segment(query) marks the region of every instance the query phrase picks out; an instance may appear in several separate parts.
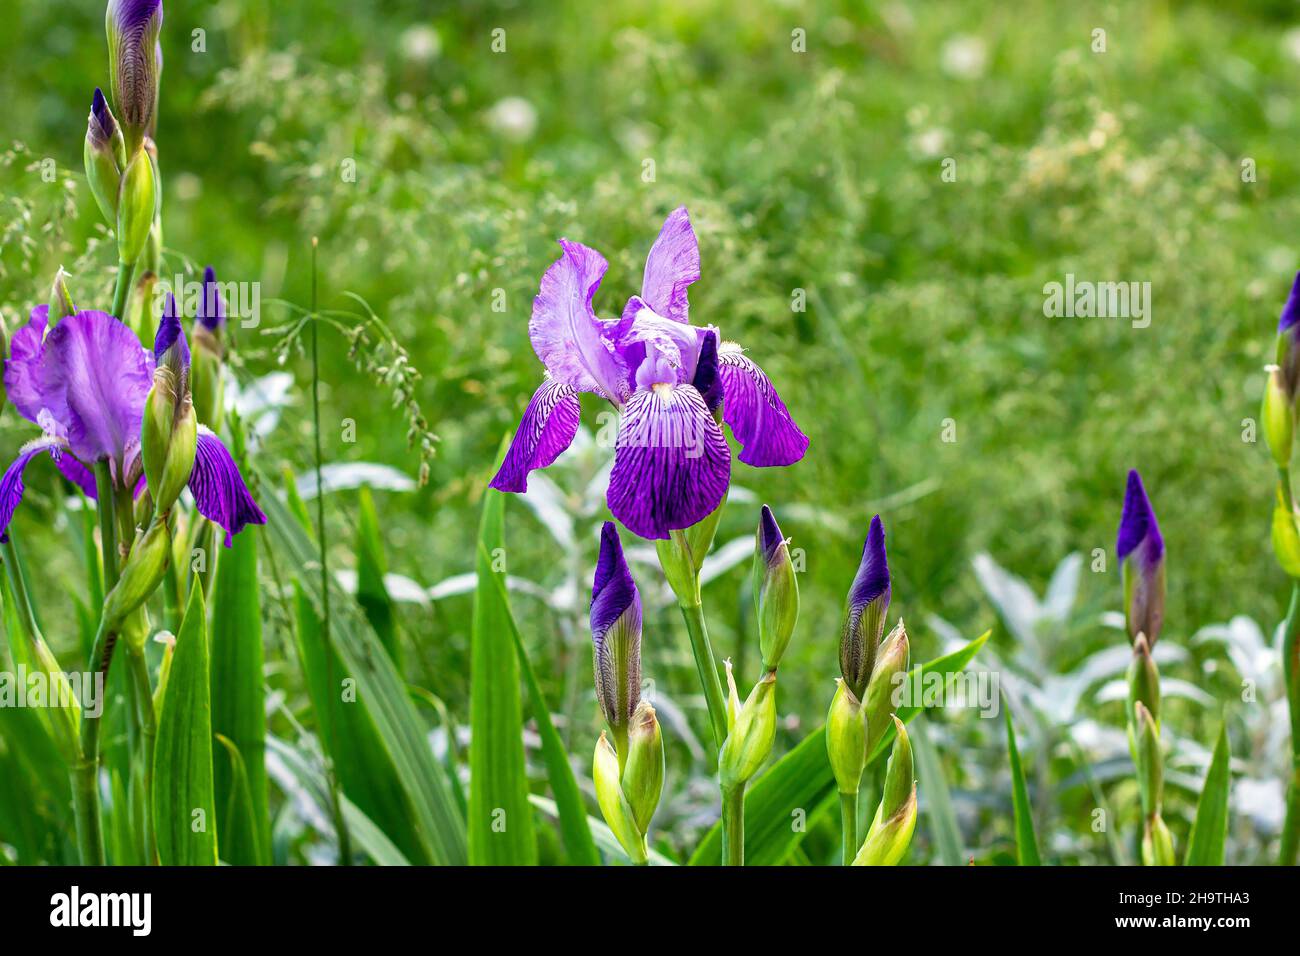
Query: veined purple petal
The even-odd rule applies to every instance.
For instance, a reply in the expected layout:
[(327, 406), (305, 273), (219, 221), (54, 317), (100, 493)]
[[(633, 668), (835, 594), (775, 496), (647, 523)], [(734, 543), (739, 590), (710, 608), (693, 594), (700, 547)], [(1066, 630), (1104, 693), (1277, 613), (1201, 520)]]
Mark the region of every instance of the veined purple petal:
[(40, 364), (40, 384), (42, 399), (52, 421), (65, 432), (73, 454), (84, 463), (107, 459), (121, 463), (128, 444), (139, 437), (144, 401), (151, 384), (153, 363), (134, 335), (121, 321), (101, 311), (84, 311), (65, 318), (47, 334)]
[(250, 494), (232, 456), (215, 434), (205, 426), (199, 425), (195, 458), (189, 486), (199, 512), (225, 530), (224, 545), (230, 548), (233, 537), (249, 524), (265, 524), (267, 519)]
[(17, 457), (0, 478), (0, 542), (8, 540), (7, 530), (12, 520), (14, 513), (24, 494), (23, 472), (32, 459), (40, 453), (49, 453), (57, 460), (62, 457), (65, 446), (61, 439), (53, 436), (45, 436), (24, 444)]
[(226, 319), (225, 304), (221, 295), (219, 285), (216, 280), (215, 272), (212, 266), (205, 267), (202, 293), (199, 303), (196, 317), (209, 331), (215, 331)]
[(32, 423), (38, 423), (39, 414), (45, 403), (41, 388), (40, 369), (44, 339), (48, 326), (49, 305), (41, 305), (33, 310), (28, 321), (13, 334), (10, 344), (10, 355), (4, 364), (4, 382), (7, 395), (22, 416)]
[(154, 353), (156, 363), (162, 364), (169, 349), (176, 348), (174, 365), (181, 369), (189, 369), (191, 358), (187, 340), (179, 319), (176, 300), (173, 294), (169, 293), (166, 300), (155, 338)]
[(1281, 314), (1278, 327), (1279, 334), (1292, 329), (1300, 322), (1300, 272), (1298, 272)]
[(730, 474), (730, 450), (722, 433), (695, 387), (661, 385), (634, 393), (628, 401), (622, 417), (606, 501), (613, 515), (635, 534), (648, 539), (667, 539), (671, 530), (692, 527), (718, 507), (726, 491)]
[(690, 222), (687, 208), (681, 205), (669, 215), (647, 257), (643, 278), (641, 298), (660, 315), (681, 323), (689, 323), (688, 286), (700, 278), (700, 261), (698, 243)]
[(801, 460), (809, 445), (809, 440), (792, 419), (786, 407), (765, 373), (735, 343), (724, 343), (719, 350), (719, 376), (722, 382), (724, 419), (742, 447), (739, 460), (752, 466), (760, 467), (789, 465)]
[(162, 0), (109, 0), (106, 16), (112, 74), (112, 85), (115, 101), (125, 126), (143, 132), (151, 127), (156, 106), (158, 77), (160, 70), (158, 37), (163, 17)]
[(849, 592), (848, 603), (851, 608), (860, 608), (883, 595), (885, 607), (890, 601), (891, 581), (886, 552), (885, 535), (880, 517), (876, 514), (872, 520), (865, 540), (859, 568)]
[(532, 470), (548, 466), (573, 442), (580, 420), (580, 404), (577, 391), (567, 384), (548, 378), (533, 395), (500, 468), (489, 486), (503, 492), (527, 492), (527, 476)]
[(647, 388), (654, 384), (682, 384), (691, 382), (695, 374), (704, 330), (668, 319), (658, 314), (640, 297), (634, 296), (629, 299), (616, 329), (612, 334), (618, 353), (629, 371), (631, 389)]
[(538, 294), (534, 300), (528, 332), (535, 351), (552, 378), (579, 391), (594, 392), (620, 404), (626, 396), (627, 371), (608, 336), (617, 322), (607, 323), (597, 318), (592, 307), (593, 296), (607, 268), (607, 262), (598, 252), (578, 243), (559, 240), (564, 254), (544, 273)]
[(706, 328), (703, 333), (699, 356), (692, 384), (701, 394), (709, 410), (712, 414), (723, 401), (723, 387), (719, 369), (719, 359), (716, 330)]
[(590, 611), (590, 624), (593, 642), (596, 688), (603, 713), (611, 725), (627, 724), (639, 701), (641, 664), (642, 609), (638, 591), (624, 557), (620, 539), (613, 523), (606, 521), (602, 529), (600, 553), (595, 573)]
[(70, 482), (78, 486), (83, 493), (92, 500), (98, 498), (95, 475), (71, 454), (61, 454), (56, 456), (56, 463), (59, 471)]
[(1116, 548), (1118, 560), (1122, 562), (1140, 546), (1146, 544), (1140, 557), (1145, 562), (1153, 562), (1163, 557), (1164, 545), (1154, 513), (1139, 473), (1135, 470), (1129, 471)]

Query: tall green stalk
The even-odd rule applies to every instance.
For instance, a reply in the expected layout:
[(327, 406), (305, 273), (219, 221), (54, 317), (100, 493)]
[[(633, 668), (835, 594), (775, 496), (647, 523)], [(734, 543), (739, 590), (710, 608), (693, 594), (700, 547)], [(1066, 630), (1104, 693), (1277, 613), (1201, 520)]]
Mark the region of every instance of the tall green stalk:
[(744, 866), (744, 807), (745, 783), (735, 787), (722, 789), (722, 850), (723, 866)]
[(1280, 846), (1279, 865), (1296, 866), (1300, 843), (1300, 580), (1293, 585), (1291, 598), (1284, 624), (1282, 643), (1283, 668), (1290, 715), (1292, 768), (1289, 782), (1285, 817)]
[(846, 866), (851, 865), (857, 853), (859, 845), (857, 833), (858, 815), (858, 793), (841, 793), (840, 797), (842, 829), (842, 864)]
[(679, 606), (687, 628), (697, 669), (706, 700), (710, 723), (716, 744), (720, 749), (727, 736), (726, 698), (709, 637), (701, 603), (697, 601), (694, 605), (680, 602)]

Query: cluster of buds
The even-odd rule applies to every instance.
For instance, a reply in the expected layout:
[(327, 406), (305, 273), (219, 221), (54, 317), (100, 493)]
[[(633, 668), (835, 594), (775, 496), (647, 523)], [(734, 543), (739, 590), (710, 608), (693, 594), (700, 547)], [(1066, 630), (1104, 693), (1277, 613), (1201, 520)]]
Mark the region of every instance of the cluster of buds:
[(133, 267), (148, 247), (154, 259), (161, 244), (157, 158), (153, 137), (162, 64), (159, 36), (163, 17), (162, 0), (110, 0), (105, 16), (111, 68), (111, 94), (121, 116), (120, 124), (100, 88), (94, 91), (84, 147), (85, 167), (90, 188), (104, 217), (116, 230), (120, 262)]
[[(827, 717), (826, 736), (828, 755), (840, 795), (856, 800), (865, 766), (893, 723), (898, 732), (886, 777), (896, 777), (893, 790), (888, 785), (868, 839), (854, 862), (893, 864), (905, 850), (915, 824), (916, 811), (914, 794), (909, 804), (903, 793), (914, 790), (910, 745), (895, 715), (901, 676), (906, 674), (910, 653), (909, 638), (901, 618), (887, 636), (883, 636), (892, 591), (882, 521), (874, 516), (866, 537), (859, 567), (848, 594), (839, 645), (840, 673)], [(889, 853), (882, 850), (882, 841), (891, 841)], [(900, 844), (894, 839), (906, 833)]]
[(612, 521), (603, 525), (600, 552), (594, 579), (590, 612), (596, 693), (609, 733), (601, 732), (592, 765), (595, 790), (602, 815), (633, 863), (648, 863), (648, 830), (662, 791), (665, 764), (664, 743), (653, 705), (641, 697), (641, 663), (642, 611), (639, 593), (625, 560), (619, 536)]
[(756, 619), (758, 623), (763, 672), (742, 704), (738, 693), (731, 661), (725, 662), (728, 692), (726, 707), (727, 734), (719, 754), (719, 780), (724, 793), (741, 790), (768, 759), (775, 739), (777, 668), (796, 626), (799, 610), (798, 588), (788, 540), (783, 536), (770, 508), (764, 504), (756, 537), (756, 548), (752, 574)]
[(1134, 653), (1128, 670), (1127, 731), (1131, 754), (1136, 767), (1143, 812), (1142, 858), (1144, 865), (1174, 865), (1173, 841), (1162, 818), (1163, 765), (1160, 741), (1160, 693), (1159, 674), (1152, 653), (1163, 625), (1165, 596), (1165, 549), (1154, 511), (1137, 470), (1129, 472), (1116, 549), (1122, 572), (1126, 625)]

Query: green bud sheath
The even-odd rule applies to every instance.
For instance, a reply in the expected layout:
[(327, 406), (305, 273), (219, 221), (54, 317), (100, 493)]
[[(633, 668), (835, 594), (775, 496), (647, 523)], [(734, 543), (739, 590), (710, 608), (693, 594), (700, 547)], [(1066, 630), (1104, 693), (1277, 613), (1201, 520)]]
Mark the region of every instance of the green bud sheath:
[(138, 539), (116, 585), (105, 599), (103, 615), (105, 626), (110, 629), (119, 628), (126, 617), (152, 595), (164, 576), (171, 550), (171, 539), (165, 521), (155, 519), (142, 538)]
[(694, 559), (684, 531), (673, 530), (668, 539), (660, 539), (655, 541), (656, 551), (666, 580), (676, 596), (679, 604), (685, 606), (694, 606), (700, 603), (698, 576)]
[(862, 706), (842, 679), (836, 678), (836, 690), (827, 716), (826, 729), (826, 740), (829, 761), (836, 779), (839, 793), (857, 795), (866, 757), (866, 719)]
[(756, 619), (758, 624), (764, 670), (775, 670), (791, 639), (799, 615), (799, 594), (795, 571), (787, 543), (781, 540), (770, 557), (765, 554), (761, 545), (756, 551), (753, 568)]
[(1264, 391), (1260, 416), (1265, 437), (1278, 468), (1288, 468), (1292, 456), (1295, 416), (1294, 404), (1287, 393), (1283, 372), (1279, 366), (1271, 365), (1267, 367), (1268, 376)]
[(1300, 532), (1297, 528), (1296, 517), (1287, 500), (1282, 481), (1280, 479), (1275, 492), (1275, 503), (1271, 531), (1271, 542), (1277, 561), (1286, 574), (1294, 578), (1300, 578)]
[[(58, 748), (62, 757), (71, 765), (79, 761), (82, 753), (80, 743), (81, 705), (56, 657), (42, 638), (38, 636), (29, 648), (33, 661), (46, 677), (49, 695), (43, 712), (52, 739)], [(11, 635), (11, 639), (22, 639), (17, 635)]]
[(169, 678), (176, 642), (176, 636), (169, 631), (160, 631), (154, 638), (155, 642), (162, 644), (164, 648), (162, 659), (160, 663), (158, 681), (153, 697), (155, 713), (160, 714)]
[(116, 209), (116, 217), (119, 259), (126, 264), (134, 264), (143, 250), (154, 222), (156, 195), (156, 183), (152, 161), (143, 148), (138, 148), (130, 160), (122, 177)]
[(223, 406), (223, 381), (222, 377), (223, 347), (218, 333), (209, 330), (201, 323), (196, 323), (191, 337), (192, 361), (190, 377), (194, 407), (198, 420), (203, 422), (214, 431), (220, 431)]
[(618, 757), (603, 731), (597, 743), (593, 763), (593, 777), (598, 805), (607, 824), (634, 863), (643, 864), (648, 859), (644, 838), (636, 828), (633, 812), (623, 792), (620, 781)]
[(712, 513), (683, 532), (684, 542), (696, 574), (701, 571), (706, 557), (712, 546), (723, 510), (728, 499), (724, 492), (723, 499)]
[(902, 722), (893, 717), (897, 735), (886, 774), (883, 796), (863, 845), (852, 865), (896, 865), (905, 854), (915, 829), (917, 814), (917, 798), (910, 741)]
[[(757, 771), (769, 755), (775, 738), (776, 720), (776, 674), (768, 671), (757, 683), (735, 717), (719, 756), (719, 776), (722, 789), (729, 790), (748, 781)], [(734, 683), (729, 662), (727, 666), (728, 678), (734, 691)]]
[(67, 283), (68, 273), (60, 266), (52, 283), (48, 314), (47, 319), (51, 328), (61, 319), (76, 313), (76, 307)]
[(1141, 702), (1146, 708), (1158, 726), (1160, 710), (1160, 690), (1158, 669), (1153, 659), (1145, 635), (1139, 634), (1134, 643), (1134, 654), (1128, 670), (1129, 708), (1132, 713), (1136, 703)]
[(1134, 704), (1134, 735), (1136, 742), (1138, 780), (1144, 813), (1148, 816), (1159, 813), (1162, 799), (1163, 769), (1160, 749), (1158, 725), (1145, 705), (1139, 701)]
[(1141, 850), (1142, 861), (1144, 866), (1176, 866), (1172, 837), (1160, 814), (1156, 813), (1145, 819)]
[(651, 820), (659, 802), (665, 775), (665, 755), (663, 739), (654, 708), (649, 702), (642, 700), (638, 706), (628, 727), (628, 753), (622, 777), (622, 791), (633, 813), (633, 821), (638, 832), (644, 836), (648, 831)]
[(896, 710), (896, 702), (901, 689), (901, 682), (898, 675), (907, 673), (910, 653), (910, 642), (901, 618), (880, 647), (867, 689), (864, 710), (866, 717), (867, 736), (864, 754), (872, 754), (877, 744), (882, 738)]

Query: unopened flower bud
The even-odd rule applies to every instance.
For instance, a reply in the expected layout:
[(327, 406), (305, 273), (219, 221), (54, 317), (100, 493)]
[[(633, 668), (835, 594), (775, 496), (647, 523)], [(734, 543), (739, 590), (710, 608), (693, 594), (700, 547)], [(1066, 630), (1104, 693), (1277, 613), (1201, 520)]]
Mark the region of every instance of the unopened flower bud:
[(1117, 540), (1116, 552), (1122, 568), (1126, 622), (1130, 638), (1134, 640), (1139, 633), (1145, 634), (1150, 647), (1154, 647), (1162, 628), (1165, 603), (1165, 547), (1154, 512), (1137, 470), (1130, 470)]
[(827, 716), (826, 729), (826, 740), (828, 756), (840, 794), (857, 794), (866, 759), (866, 716), (861, 704), (842, 679), (836, 678), (836, 690)]
[(1260, 415), (1266, 440), (1275, 462), (1279, 468), (1288, 468), (1292, 456), (1295, 421), (1295, 398), (1288, 393), (1282, 370), (1278, 365), (1271, 365), (1266, 368), (1268, 375), (1263, 395)]
[(165, 514), (188, 483), (193, 471), (197, 444), (197, 422), (192, 403), (189, 386), (190, 353), (179, 320), (174, 296), (169, 295), (155, 341), (155, 368), (153, 385), (146, 399), (141, 435), (141, 452), (146, 480), (158, 514)]
[(852, 865), (870, 865), (893, 866), (905, 855), (915, 828), (917, 817), (917, 798), (910, 741), (903, 723), (895, 717), (896, 737), (887, 769), (882, 799), (862, 847)]
[(890, 576), (887, 559), (883, 526), (878, 515), (873, 517), (865, 542), (859, 568), (849, 592), (840, 643), (840, 665), (843, 678), (858, 699), (863, 699), (873, 669), (891, 595)]
[(654, 708), (649, 702), (643, 700), (638, 706), (628, 727), (628, 751), (621, 779), (623, 792), (632, 811), (636, 829), (641, 835), (648, 833), (650, 823), (659, 802), (665, 775), (665, 752), (661, 731)]
[(1146, 819), (1144, 826), (1141, 850), (1143, 865), (1150, 866), (1176, 866), (1172, 837), (1160, 814), (1156, 813)]
[(612, 522), (605, 522), (602, 529), (600, 553), (594, 577), (590, 614), (596, 692), (603, 716), (621, 745), (625, 738), (627, 726), (639, 703), (641, 676), (640, 650), (642, 631), (642, 611), (638, 590), (625, 560), (617, 530)]
[(77, 310), (66, 281), (70, 276), (60, 265), (52, 284), (47, 319), (51, 328), (62, 318), (75, 314)]
[(129, 150), (134, 149), (153, 128), (158, 98), (158, 84), (161, 67), (159, 37), (163, 16), (162, 0), (109, 0), (106, 12), (106, 31), (109, 50), (112, 97), (120, 112)]
[[(776, 674), (768, 671), (755, 685), (743, 706), (729, 705), (729, 731), (719, 755), (719, 777), (722, 788), (727, 791), (745, 783), (757, 772), (769, 755), (775, 738), (776, 720)], [(734, 702), (738, 702), (730, 660), (725, 664), (730, 696)]]
[(117, 235), (119, 259), (129, 265), (134, 264), (141, 255), (154, 223), (156, 198), (156, 181), (153, 163), (142, 146), (133, 153), (122, 176), (116, 212)]
[(1129, 706), (1131, 711), (1135, 703), (1141, 702), (1155, 721), (1159, 722), (1160, 706), (1160, 687), (1158, 670), (1153, 658), (1145, 635), (1139, 634), (1134, 643), (1132, 660), (1128, 670)]
[(1144, 813), (1149, 816), (1160, 811), (1162, 800), (1163, 778), (1163, 763), (1161, 754), (1158, 723), (1141, 701), (1134, 704), (1133, 732), (1136, 743), (1138, 781)]
[(171, 550), (171, 539), (165, 521), (155, 519), (142, 537), (137, 540), (116, 584), (105, 599), (103, 618), (106, 627), (113, 629), (119, 628), (126, 617), (152, 595), (164, 577)]
[(106, 222), (114, 226), (117, 221), (117, 209), (122, 171), (126, 156), (123, 135), (100, 89), (96, 88), (92, 100), (83, 150), (84, 165), (89, 187)]
[(907, 674), (910, 650), (909, 638), (901, 618), (880, 647), (868, 686), (864, 705), (867, 733), (865, 753), (869, 758), (883, 737), (895, 713), (901, 684), (899, 674)]
[(224, 351), (222, 329), (225, 319), (225, 309), (213, 268), (209, 266), (205, 270), (203, 287), (192, 335), (193, 349), (192, 384), (193, 400), (198, 418), (216, 430), (220, 430), (223, 405), (223, 380), (222, 371)]
[(755, 607), (764, 670), (775, 670), (788, 645), (797, 621), (799, 612), (799, 596), (797, 580), (787, 541), (783, 537), (770, 509), (763, 505), (753, 565), (753, 583)]
[(603, 731), (597, 743), (593, 760), (593, 779), (598, 803), (605, 821), (633, 862), (639, 864), (645, 863), (648, 855), (645, 838), (637, 829), (633, 810), (624, 795), (620, 779), (618, 757)]

